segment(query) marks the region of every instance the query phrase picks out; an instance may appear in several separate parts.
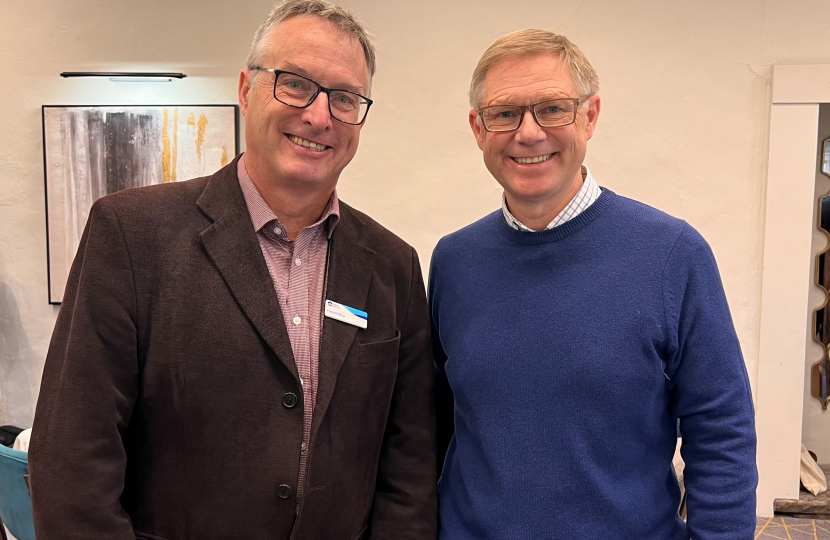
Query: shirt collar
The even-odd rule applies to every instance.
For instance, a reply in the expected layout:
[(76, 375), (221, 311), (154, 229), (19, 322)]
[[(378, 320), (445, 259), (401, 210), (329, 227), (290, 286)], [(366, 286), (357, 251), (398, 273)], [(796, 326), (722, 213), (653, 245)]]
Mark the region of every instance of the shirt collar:
[[(243, 154), (237, 163), (237, 173), (240, 185), (255, 231), (259, 232), (268, 224), (276, 222), (280, 231), (277, 235), (280, 239), (288, 241), (287, 233), (277, 217), (261, 195), (250, 176), (245, 165), (245, 154)], [(336, 189), (332, 194), (319, 220), (307, 228), (321, 227), (326, 222), (328, 227), (327, 234), (329, 239), (340, 220), (339, 202)], [(269, 227), (268, 232), (275, 233), (273, 229)]]
[[(582, 169), (583, 183), (580, 189), (571, 201), (566, 206), (544, 229), (549, 230), (557, 226), (561, 225), (574, 218), (594, 203), (601, 193), (601, 190), (587, 166), (582, 165)], [(502, 199), (502, 212), (509, 226), (514, 229), (526, 232), (538, 232), (527, 227), (514, 217), (508, 208), (506, 198), (503, 192)]]

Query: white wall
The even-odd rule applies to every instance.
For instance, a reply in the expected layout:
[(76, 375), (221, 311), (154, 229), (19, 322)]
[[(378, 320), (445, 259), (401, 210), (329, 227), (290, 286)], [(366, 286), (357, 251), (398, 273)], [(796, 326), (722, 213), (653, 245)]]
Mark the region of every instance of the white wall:
[[(819, 307), (825, 302), (827, 295), (820, 287), (814, 285), (810, 287), (805, 370), (804, 383), (804, 403), (802, 425), (802, 441), (808, 448), (816, 453), (820, 463), (830, 463), (830, 410), (822, 410), (821, 403), (811, 395), (811, 373), (812, 365), (821, 360), (823, 347), (813, 340), (812, 323), (815, 309)], [(813, 222), (818, 224), (818, 202), (819, 198), (830, 193), (830, 178), (820, 172), (821, 154), (821, 142), (830, 137), (830, 105), (821, 105), (820, 110), (816, 156), (815, 204), (813, 206)], [(810, 282), (815, 284), (815, 256), (828, 248), (827, 236), (816, 227), (813, 232), (812, 243), (812, 265), (810, 273)]]
[[(580, 45), (601, 75), (603, 106), (597, 133), (589, 146), (588, 163), (600, 184), (686, 219), (708, 238), (718, 260), (753, 386), (756, 382), (768, 123), (770, 65), (830, 63), (830, 4), (825, 0), (751, 0), (686, 2), (586, 0), (444, 1), (351, 0), (345, 3), (366, 21), (378, 38), (379, 68), (373, 91), (374, 104), (356, 160), (344, 173), (339, 192), (344, 199), (372, 215), (417, 247), (425, 268), (437, 239), (494, 209), (499, 205), (499, 190), (486, 171), (467, 124), (466, 91), (474, 65), (485, 48), (499, 35), (522, 28), (539, 27), (561, 32)], [(254, 30), (269, 8), (269, 2), (148, 2), (54, 1), (46, 2), (4, 2), (0, 26), (0, 253), (0, 423), (30, 424), (56, 308), (47, 305), (46, 253), (40, 110), (41, 104), (196, 103), (235, 103), (237, 77)], [(57, 73), (68, 70), (116, 70), (141, 68), (185, 71), (189, 79), (164, 85), (117, 85), (105, 80), (75, 81), (61, 79)]]
[[(268, 2), (166, 2), (155, 0), (140, 2), (111, 2), (87, 0), (67, 2), (53, 1), (3, 2), (0, 19), (0, 217), (0, 424), (31, 425), (45, 355), (58, 308), (48, 305), (41, 105), (95, 104), (236, 103), (236, 81), (253, 32), (269, 6)], [(182, 81), (164, 84), (129, 84), (98, 80), (60, 79), (61, 71), (143, 70), (183, 71), (190, 76)]]

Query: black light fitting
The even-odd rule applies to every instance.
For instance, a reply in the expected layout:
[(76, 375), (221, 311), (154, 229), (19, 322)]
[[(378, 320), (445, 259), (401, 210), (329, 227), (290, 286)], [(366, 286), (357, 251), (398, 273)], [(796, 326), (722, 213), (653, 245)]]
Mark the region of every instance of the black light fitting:
[(63, 72), (59, 75), (64, 78), (89, 77), (103, 77), (118, 82), (163, 82), (186, 78), (186, 74), (178, 72)]

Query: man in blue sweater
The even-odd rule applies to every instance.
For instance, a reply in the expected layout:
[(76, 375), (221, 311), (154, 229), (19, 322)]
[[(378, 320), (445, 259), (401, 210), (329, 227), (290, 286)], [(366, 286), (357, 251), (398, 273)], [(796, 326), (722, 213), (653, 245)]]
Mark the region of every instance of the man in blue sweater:
[[(562, 36), (539, 30), (524, 30), (498, 39), (484, 54), (473, 75), (469, 120), (487, 167), (504, 189), (503, 208), (440, 240), (432, 259), (429, 292), (435, 340), (439, 427), (446, 454), (439, 485), (440, 540), (751, 540), (755, 531), (756, 443), (751, 395), (745, 367), (713, 254), (704, 239), (689, 224), (599, 186), (582, 162), (600, 111), (597, 74), (579, 49)], [(678, 517), (679, 487), (672, 466), (678, 419), (683, 442), (688, 521)]]

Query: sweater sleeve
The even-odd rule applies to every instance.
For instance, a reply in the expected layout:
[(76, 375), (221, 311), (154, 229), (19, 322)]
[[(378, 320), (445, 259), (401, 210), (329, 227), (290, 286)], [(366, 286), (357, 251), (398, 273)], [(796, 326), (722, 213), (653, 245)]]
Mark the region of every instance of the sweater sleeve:
[(437, 287), (439, 279), (438, 261), (441, 244), (440, 241), (433, 254), (430, 269), (428, 295), (431, 322), (432, 326), (435, 388), (435, 401), (437, 437), (437, 477), (440, 478), (450, 442), (454, 434), (454, 398), (445, 369), (447, 357), (441, 343), (440, 336), (438, 297)]
[(690, 537), (696, 540), (752, 540), (755, 531), (756, 443), (752, 398), (745, 366), (713, 253), (707, 243), (693, 228), (686, 223), (668, 259), (663, 274), (663, 297), (668, 335), (666, 355), (666, 373), (670, 380), (672, 414), (679, 418), (682, 440), (681, 453), (685, 462), (684, 479), (687, 492), (687, 523)]

